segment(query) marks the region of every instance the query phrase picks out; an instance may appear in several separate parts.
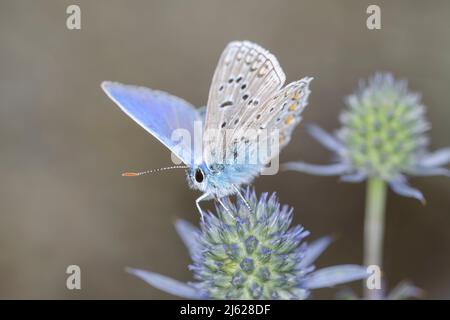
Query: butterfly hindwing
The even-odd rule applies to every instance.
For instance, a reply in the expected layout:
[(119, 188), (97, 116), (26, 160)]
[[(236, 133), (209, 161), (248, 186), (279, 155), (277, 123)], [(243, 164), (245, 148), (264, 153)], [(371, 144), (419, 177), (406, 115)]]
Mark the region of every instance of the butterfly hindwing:
[(194, 127), (195, 121), (201, 121), (201, 115), (192, 105), (182, 99), (162, 91), (153, 90), (148, 88), (122, 84), (114, 82), (102, 82), (102, 88), (106, 93), (122, 110), (142, 127), (156, 138), (187, 165), (193, 164), (193, 154), (190, 140), (173, 141), (171, 137), (175, 129), (185, 129), (194, 138)]
[[(264, 103), (257, 113), (252, 115), (240, 129), (236, 130), (231, 141), (237, 141), (237, 146), (233, 145), (229, 146), (229, 153), (236, 152), (238, 155), (247, 154), (251, 157), (257, 156), (259, 164), (264, 165), (268, 163), (273, 157), (277, 156), (283, 147), (287, 145), (290, 140), (293, 131), (295, 127), (301, 120), (301, 114), (308, 102), (308, 98), (310, 93), (309, 84), (312, 79), (307, 77), (298, 81), (292, 82), (282, 89), (276, 92)], [(275, 139), (277, 148), (272, 150), (270, 146), (274, 145)]]

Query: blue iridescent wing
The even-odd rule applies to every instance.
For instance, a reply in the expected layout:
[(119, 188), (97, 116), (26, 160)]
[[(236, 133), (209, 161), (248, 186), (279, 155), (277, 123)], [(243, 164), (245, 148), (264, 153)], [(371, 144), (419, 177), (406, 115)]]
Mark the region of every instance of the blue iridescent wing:
[[(195, 121), (201, 121), (201, 113), (197, 109), (187, 102), (180, 98), (171, 95), (166, 92), (135, 86), (106, 81), (102, 83), (102, 88), (106, 93), (122, 110), (142, 127), (156, 138), (187, 165), (193, 164), (193, 152), (191, 147), (194, 136), (194, 125)], [(172, 140), (172, 135), (175, 129), (185, 129), (190, 135), (190, 139), (183, 139), (176, 141)]]

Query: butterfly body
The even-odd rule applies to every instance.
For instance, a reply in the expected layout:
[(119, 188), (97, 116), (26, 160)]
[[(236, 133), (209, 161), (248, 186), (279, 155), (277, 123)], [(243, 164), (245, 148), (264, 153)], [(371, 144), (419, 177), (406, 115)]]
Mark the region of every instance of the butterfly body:
[(261, 169), (259, 165), (246, 164), (226, 165), (219, 163), (209, 165), (209, 166), (204, 163), (200, 165), (187, 170), (187, 178), (189, 186), (193, 189), (196, 189), (208, 194), (212, 197), (216, 198), (220, 198), (237, 193), (236, 192), (236, 188), (238, 188), (242, 185), (250, 184), (259, 173)]
[[(221, 55), (212, 81), (205, 113), (203, 109), (197, 109), (182, 99), (160, 91), (112, 82), (102, 82), (102, 87), (110, 98), (128, 115), (167, 147), (186, 164), (188, 185), (192, 188), (200, 190), (203, 194), (196, 202), (198, 207), (201, 200), (215, 198), (220, 202), (220, 198), (239, 193), (240, 185), (250, 184), (290, 140), (294, 128), (301, 120), (301, 113), (307, 104), (309, 93), (309, 84), (312, 78), (307, 77), (284, 86), (285, 76), (275, 56), (256, 44), (246, 41), (229, 43)], [(195, 138), (195, 123), (200, 123), (202, 131), (200, 156), (195, 152), (192, 141), (175, 141), (172, 136), (175, 130), (183, 129)]]

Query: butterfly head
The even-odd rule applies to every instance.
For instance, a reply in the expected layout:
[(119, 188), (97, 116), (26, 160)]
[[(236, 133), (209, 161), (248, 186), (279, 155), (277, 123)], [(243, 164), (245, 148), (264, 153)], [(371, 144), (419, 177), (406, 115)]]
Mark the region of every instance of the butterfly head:
[(187, 175), (188, 181), (191, 187), (202, 191), (206, 191), (208, 185), (209, 171), (208, 167), (204, 164), (200, 164), (192, 167), (187, 170)]

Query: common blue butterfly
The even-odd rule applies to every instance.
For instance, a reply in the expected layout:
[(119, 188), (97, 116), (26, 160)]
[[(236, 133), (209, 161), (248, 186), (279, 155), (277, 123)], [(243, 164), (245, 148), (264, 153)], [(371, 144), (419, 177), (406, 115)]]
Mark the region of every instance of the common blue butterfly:
[[(103, 82), (102, 87), (108, 96), (130, 117), (167, 147), (186, 164), (187, 176), (189, 187), (200, 190), (203, 194), (195, 201), (201, 215), (200, 201), (215, 198), (222, 206), (221, 197), (237, 194), (244, 200), (240, 192), (240, 186), (251, 182), (290, 140), (294, 128), (301, 120), (301, 113), (308, 103), (310, 76), (284, 86), (285, 76), (275, 56), (256, 44), (246, 41), (240, 42), (236, 41), (228, 44), (221, 56), (214, 74), (210, 90), (205, 114), (184, 100), (164, 92), (151, 89), (112, 82)], [(201, 158), (196, 157), (191, 142), (173, 140), (172, 135), (175, 130), (184, 129), (194, 137), (194, 123), (202, 122), (203, 132)], [(265, 144), (277, 145), (277, 150), (268, 155), (257, 151)], [(126, 173), (127, 177), (140, 175), (148, 172)], [(251, 158), (257, 161), (246, 161)]]

